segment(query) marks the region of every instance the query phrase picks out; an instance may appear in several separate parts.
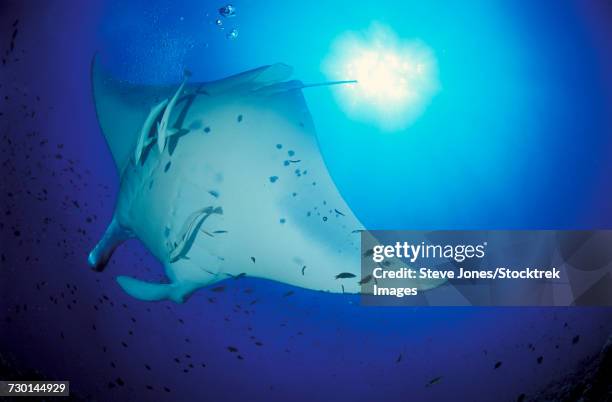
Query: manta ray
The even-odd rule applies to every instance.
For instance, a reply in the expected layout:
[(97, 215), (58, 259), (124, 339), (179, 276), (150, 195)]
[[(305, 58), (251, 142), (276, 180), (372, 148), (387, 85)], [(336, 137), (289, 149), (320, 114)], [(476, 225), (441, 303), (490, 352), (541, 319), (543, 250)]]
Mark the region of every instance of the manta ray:
[(131, 296), (145, 301), (166, 300), (182, 303), (196, 290), (231, 277), (251, 276), (269, 279), (300, 287), (322, 291), (356, 293), (360, 292), (360, 233), (364, 228), (340, 194), (329, 174), (318, 147), (314, 124), (302, 92), (304, 88), (318, 85), (353, 84), (354, 80), (311, 85), (289, 79), (293, 68), (281, 63), (268, 65), (212, 82), (191, 82), (188, 72), (179, 86), (137, 85), (112, 78), (95, 56), (92, 65), (92, 86), (97, 117), (120, 177), (120, 185), (113, 217), (101, 239), (89, 254), (88, 261), (93, 270), (103, 270), (117, 246), (127, 239), (138, 238), (165, 268), (169, 283), (152, 283), (126, 276), (117, 277), (118, 284)]

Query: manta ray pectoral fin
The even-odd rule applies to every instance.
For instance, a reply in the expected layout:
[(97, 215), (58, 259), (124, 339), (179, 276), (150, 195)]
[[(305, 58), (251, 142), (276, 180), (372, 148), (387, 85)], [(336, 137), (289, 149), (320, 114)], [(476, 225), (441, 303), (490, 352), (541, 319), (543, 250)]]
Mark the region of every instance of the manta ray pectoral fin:
[(234, 90), (254, 90), (258, 88), (282, 81), (289, 78), (293, 72), (293, 68), (283, 63), (277, 63), (270, 65), (264, 66), (225, 78), (217, 81), (209, 82), (204, 85), (203, 91), (209, 95), (216, 95)]
[[(109, 70), (102, 65), (100, 58), (97, 54), (92, 60), (91, 67), (91, 81), (97, 118), (107, 143), (113, 156), (117, 170), (121, 174), (135, 154), (135, 147), (139, 141), (138, 137), (143, 128), (143, 123), (151, 113), (151, 105), (157, 105), (161, 99), (168, 99), (176, 90), (176, 85), (148, 85), (132, 84), (127, 81), (118, 79), (111, 74)], [(160, 111), (152, 114), (161, 113), (165, 108), (161, 107)], [(159, 116), (154, 116), (153, 125)], [(155, 133), (150, 133), (152, 137)]]
[(126, 276), (120, 276), (115, 279), (124, 291), (134, 298), (145, 301), (171, 300), (177, 303), (183, 303), (192, 292), (197, 288), (190, 284), (178, 282), (167, 284), (152, 283), (138, 280), (134, 278)]
[(90, 253), (89, 252), (88, 261), (89, 265), (96, 271), (102, 271), (105, 267), (110, 259), (114, 251), (119, 245), (132, 236), (132, 234), (130, 230), (121, 226), (114, 218), (101, 239)]

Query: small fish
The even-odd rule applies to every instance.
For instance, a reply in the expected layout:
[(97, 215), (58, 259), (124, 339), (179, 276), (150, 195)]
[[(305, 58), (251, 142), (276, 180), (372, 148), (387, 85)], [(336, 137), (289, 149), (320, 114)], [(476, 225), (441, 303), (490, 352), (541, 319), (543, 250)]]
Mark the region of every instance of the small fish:
[(226, 273), (226, 275), (236, 280), (242, 278), (246, 276), (246, 273), (241, 273), (237, 275), (229, 274), (231, 273)]
[(255, 257), (251, 256), (250, 258), (253, 263), (257, 262), (256, 261)]
[(165, 99), (156, 105), (152, 107), (144, 123), (140, 133), (139, 140), (136, 147), (134, 156), (135, 164), (139, 164), (143, 150), (151, 141), (148, 137), (150, 131), (154, 121), (158, 116), (161, 111), (168, 103), (170, 99)]
[(403, 355), (402, 357), (402, 353), (400, 353), (396, 360), (396, 363), (400, 363), (402, 359)]
[(499, 368), (500, 366), (501, 368), (502, 363), (503, 362), (499, 361), (495, 363), (494, 368), (495, 369)]
[(306, 274), (305, 273), (306, 265), (304, 265), (301, 270), (302, 275)]
[(167, 104), (162, 115), (161, 121), (157, 124), (157, 136), (158, 148), (161, 154), (164, 150), (166, 145), (167, 137), (175, 134), (179, 131), (175, 129), (168, 129), (168, 127), (170, 116), (177, 101), (184, 88), (187, 81), (191, 74), (189, 71), (185, 70), (185, 77), (183, 81), (179, 87), (174, 95)]
[(429, 381), (429, 383), (425, 386), (427, 387), (431, 386), (435, 384), (439, 383), (442, 378), (442, 376), (438, 376), (440, 377), (436, 377)]
[(345, 216), (345, 214), (336, 209), (333, 210), (337, 213), (336, 214), (343, 216)]
[(367, 283), (371, 281), (373, 277), (370, 273), (369, 275), (368, 275), (360, 280), (358, 283), (360, 285), (366, 284)]
[(373, 256), (374, 252), (373, 249), (368, 249), (370, 250), (366, 250), (363, 254), (363, 258), (364, 256), (365, 258)]
[(288, 297), (294, 294), (294, 291), (290, 291), (286, 292), (283, 296), (284, 297)]
[(356, 277), (354, 274), (346, 272), (344, 272), (335, 276), (336, 279), (347, 279)]
[(217, 230), (212, 232), (215, 234), (219, 234), (228, 233), (228, 231), (226, 230)]
[(232, 353), (236, 353), (238, 350), (239, 349), (233, 346), (228, 346), (227, 349), (229, 351)]
[(225, 288), (224, 286), (218, 286), (211, 289), (214, 292), (222, 292), (226, 289)]
[(174, 262), (181, 258), (185, 258), (194, 243), (197, 232), (199, 232), (204, 222), (210, 215), (215, 214), (223, 215), (223, 211), (221, 207), (215, 207), (209, 206), (199, 210), (190, 215), (180, 231), (181, 235), (179, 236), (180, 244), (175, 243), (174, 247), (170, 253), (171, 262)]

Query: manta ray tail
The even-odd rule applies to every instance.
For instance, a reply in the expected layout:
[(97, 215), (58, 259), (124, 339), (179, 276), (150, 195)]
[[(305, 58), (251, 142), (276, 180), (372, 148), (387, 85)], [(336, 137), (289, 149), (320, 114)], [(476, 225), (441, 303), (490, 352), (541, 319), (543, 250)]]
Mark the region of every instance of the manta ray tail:
[(334, 81), (306, 84), (298, 80), (291, 80), (260, 87), (253, 88), (253, 92), (262, 95), (269, 96), (281, 93), (307, 88), (323, 86), (343, 85), (356, 84), (359, 82), (355, 80)]
[(134, 298), (145, 301), (171, 300), (177, 303), (183, 303), (187, 298), (195, 289), (191, 286), (178, 282), (167, 284), (152, 283), (138, 280), (134, 278), (126, 276), (117, 276), (117, 281), (124, 291)]
[(306, 88), (322, 86), (344, 85), (349, 84), (356, 84), (359, 82), (356, 80), (343, 80), (341, 81), (333, 81), (316, 83), (308, 84), (304, 84), (301, 88)]
[(90, 253), (88, 257), (88, 263), (95, 271), (102, 271), (107, 264), (116, 248), (126, 240), (132, 236), (131, 232), (127, 229), (122, 227), (114, 218), (104, 234), (102, 238)]

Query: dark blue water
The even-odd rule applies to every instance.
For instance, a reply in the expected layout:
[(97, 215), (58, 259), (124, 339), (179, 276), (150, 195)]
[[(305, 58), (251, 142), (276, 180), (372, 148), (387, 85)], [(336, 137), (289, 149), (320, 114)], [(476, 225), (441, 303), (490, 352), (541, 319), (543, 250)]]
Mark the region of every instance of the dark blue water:
[[(177, 82), (187, 67), (197, 80), (211, 80), (277, 61), (295, 66), (295, 76), (307, 83), (325, 81), (321, 66), (335, 38), (348, 30), (362, 30), (375, 20), (392, 28), (400, 38), (420, 38), (436, 53), (441, 89), (423, 115), (409, 128), (392, 134), (346, 117), (329, 88), (313, 88), (305, 91), (326, 162), (341, 192), (362, 221), (370, 228), (420, 229), (425, 228), (611, 228), (612, 72), (611, 9), (605, 2), (543, 2), (514, 4), (498, 1), (450, 2), (379, 1), (366, 4), (352, 2), (236, 1), (237, 13), (222, 32), (214, 23), (221, 3), (188, 1), (178, 4), (157, 1), (109, 2), (5, 2), (0, 5), (1, 70), (0, 127), (3, 176), (2, 180), (0, 300), (0, 353), (13, 366), (52, 379), (71, 379), (73, 390), (88, 400), (382, 400), (514, 400), (522, 393), (531, 394), (573, 370), (581, 360), (598, 351), (612, 327), (610, 309), (392, 308), (363, 308), (357, 297), (325, 294), (297, 289), (288, 297), (289, 286), (255, 279), (229, 281), (224, 292), (200, 291), (184, 305), (138, 302), (121, 292), (113, 278), (121, 273), (161, 280), (161, 267), (136, 240), (121, 246), (105, 273), (93, 273), (86, 267), (86, 257), (112, 215), (119, 179), (98, 126), (90, 92), (89, 63), (97, 51), (117, 76), (137, 82)], [(231, 27), (239, 30), (235, 41), (225, 38)]]

